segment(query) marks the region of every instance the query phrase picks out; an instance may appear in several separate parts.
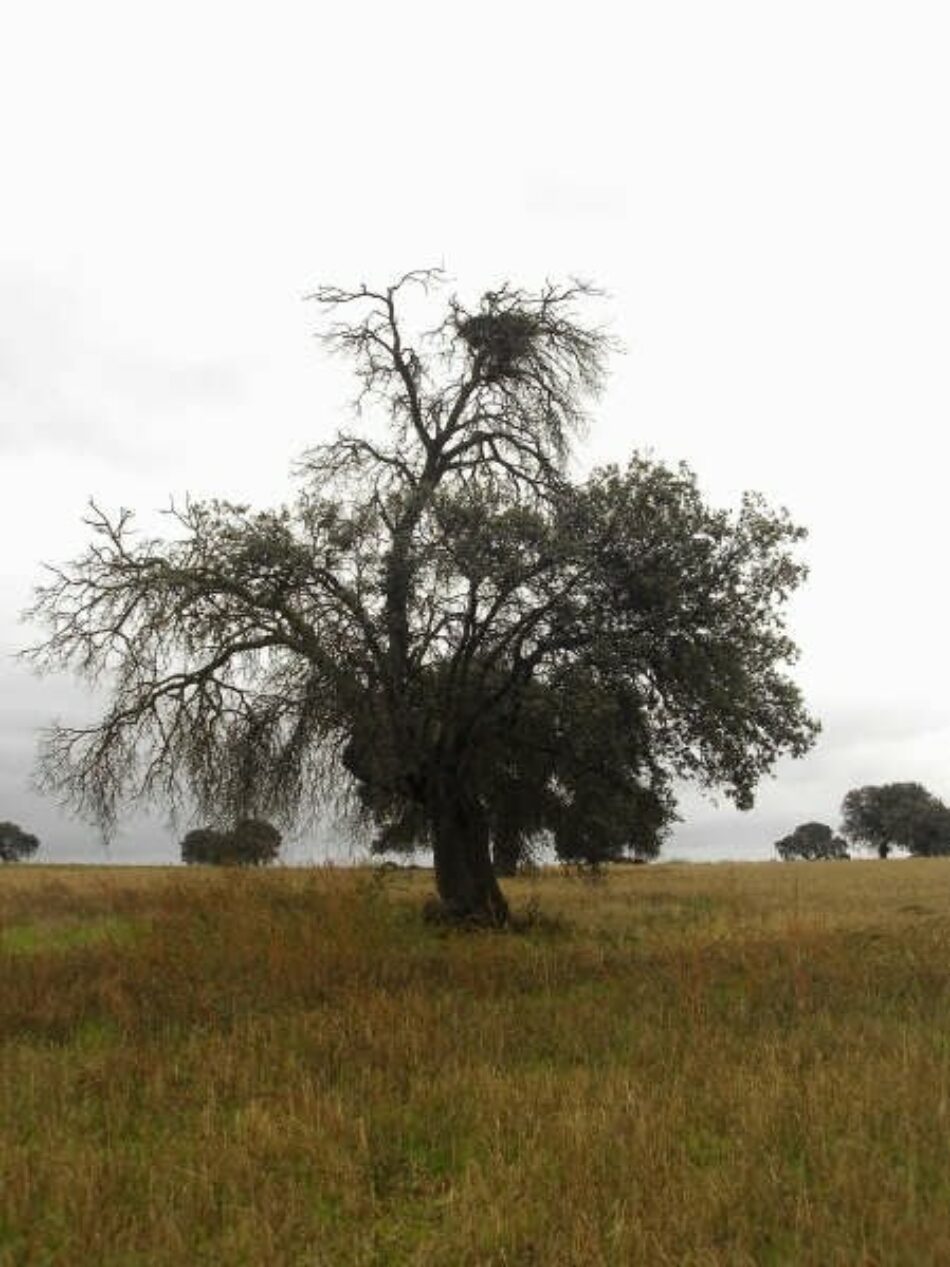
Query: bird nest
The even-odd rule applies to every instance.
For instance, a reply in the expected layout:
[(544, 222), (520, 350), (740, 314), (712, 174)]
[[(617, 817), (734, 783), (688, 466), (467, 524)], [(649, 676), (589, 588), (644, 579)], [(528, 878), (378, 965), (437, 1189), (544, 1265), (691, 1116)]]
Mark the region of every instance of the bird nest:
[(458, 327), (458, 334), (468, 347), (473, 356), (482, 359), (485, 378), (490, 381), (516, 376), (519, 369), (530, 355), (538, 330), (537, 318), (520, 310), (496, 313), (482, 313), (465, 319)]

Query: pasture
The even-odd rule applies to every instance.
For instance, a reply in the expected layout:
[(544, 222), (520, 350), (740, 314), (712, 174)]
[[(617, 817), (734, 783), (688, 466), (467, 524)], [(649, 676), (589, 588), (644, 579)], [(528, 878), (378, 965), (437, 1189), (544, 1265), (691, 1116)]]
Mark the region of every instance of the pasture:
[(514, 933), (459, 932), (424, 923), (419, 915), (432, 880), (421, 873), (9, 867), (0, 869), (0, 1264), (4, 1267), (357, 1267), (633, 1267), (950, 1263), (950, 860), (909, 861), (614, 868), (602, 882), (553, 872), (505, 883), (525, 927)]

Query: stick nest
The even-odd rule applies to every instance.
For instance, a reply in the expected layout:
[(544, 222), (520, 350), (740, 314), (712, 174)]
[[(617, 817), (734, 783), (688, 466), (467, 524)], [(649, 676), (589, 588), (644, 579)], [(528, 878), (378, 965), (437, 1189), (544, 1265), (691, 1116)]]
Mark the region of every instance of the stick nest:
[(473, 355), (483, 360), (485, 380), (492, 381), (515, 377), (530, 355), (538, 330), (538, 320), (530, 314), (518, 310), (499, 313), (484, 313), (469, 317), (459, 324), (458, 333)]

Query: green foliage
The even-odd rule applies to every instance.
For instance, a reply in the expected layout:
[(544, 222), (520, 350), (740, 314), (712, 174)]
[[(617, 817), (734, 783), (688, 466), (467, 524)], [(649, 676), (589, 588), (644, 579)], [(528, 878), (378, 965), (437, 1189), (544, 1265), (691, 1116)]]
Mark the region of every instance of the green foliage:
[(269, 864), (277, 858), (281, 842), (281, 833), (268, 822), (249, 819), (240, 820), (231, 831), (220, 831), (208, 828), (193, 829), (181, 841), (181, 858), (187, 864), (233, 865), (240, 866), (260, 866)]
[[(794, 685), (779, 670), (796, 652), (781, 625), (777, 607), (802, 579), (803, 570), (787, 551), (802, 532), (750, 495), (736, 517), (705, 506), (692, 473), (637, 458), (626, 467), (599, 470), (548, 516), (499, 514), (495, 523), (487, 500), (478, 515), (455, 520), (451, 547), (476, 579), (491, 578), (495, 569), (520, 579), (545, 559), (557, 559), (548, 583), (563, 579), (566, 591), (550, 617), (551, 656), (527, 682), (512, 681), (511, 670), (469, 660), (466, 692), (457, 683), (455, 661), (438, 662), (414, 679), (419, 731), (441, 734), (447, 699), (479, 736), (465, 763), (466, 788), (486, 810), (492, 838), (522, 858), (535, 837), (546, 836), (565, 860), (605, 861), (626, 852), (654, 857), (675, 814), (672, 780), (683, 777), (723, 786), (744, 809), (751, 805), (756, 782), (783, 750), (802, 754), (815, 733)], [(383, 850), (429, 842), (405, 768), (410, 749), (395, 750), (379, 722), (382, 702), (354, 732), (344, 759), (360, 781), (362, 803), (382, 827), (377, 846)]]
[(788, 861), (798, 859), (810, 861), (819, 860), (845, 860), (849, 858), (846, 841), (841, 836), (835, 836), (830, 826), (815, 821), (799, 825), (792, 833), (776, 842), (775, 848), (781, 859)]
[(16, 824), (8, 821), (0, 822), (0, 862), (17, 862), (26, 860), (35, 854), (39, 846), (39, 841), (37, 837), (26, 832)]
[[(511, 875), (520, 863), (530, 861), (539, 842), (552, 844), (560, 860), (600, 863), (631, 855), (646, 858), (657, 857), (665, 830), (675, 817), (674, 799), (660, 770), (649, 770), (643, 759), (644, 745), (617, 690), (572, 665), (547, 683), (535, 682), (523, 689), (507, 709), (499, 709), (500, 723), (492, 733), (486, 733), (467, 768), (467, 789), (487, 810), (497, 870)], [(364, 804), (383, 826), (374, 844), (376, 853), (408, 852), (429, 841), (428, 828), (412, 804), (378, 791), (369, 780), (360, 785)], [(436, 680), (429, 688), (438, 696), (441, 685)], [(352, 750), (345, 759), (356, 762)]]
[(860, 846), (877, 851), (880, 858), (885, 859), (893, 848), (902, 848), (913, 854), (921, 856), (936, 856), (950, 853), (950, 808), (916, 781), (875, 786), (867, 786), (849, 791), (844, 799), (842, 807), (842, 832)]

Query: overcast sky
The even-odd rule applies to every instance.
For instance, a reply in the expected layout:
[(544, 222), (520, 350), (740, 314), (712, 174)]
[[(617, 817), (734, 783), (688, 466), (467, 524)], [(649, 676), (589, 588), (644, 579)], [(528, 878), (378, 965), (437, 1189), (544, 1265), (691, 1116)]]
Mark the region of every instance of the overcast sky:
[[(795, 671), (825, 731), (808, 759), (782, 764), (744, 816), (690, 794), (667, 854), (684, 858), (769, 857), (774, 839), (807, 818), (836, 822), (842, 795), (855, 785), (914, 778), (950, 799), (950, 663), (947, 656), (945, 436), (950, 409), (950, 11), (944, 3), (707, 2), (391, 4), (12, 2), (0, 17), (0, 653), (0, 815), (38, 833), (47, 859), (101, 860), (95, 834), (28, 791), (38, 728), (83, 706), (68, 680), (35, 680), (11, 658), (31, 635), (17, 620), (44, 561), (65, 561), (83, 548), (86, 499), (153, 512), (183, 492), (270, 504), (287, 497), (291, 459), (343, 422), (347, 380), (312, 337), (317, 313), (302, 299), (318, 282), (384, 282), (409, 268), (443, 263), (468, 297), (507, 278), (526, 285), (575, 274), (610, 291), (604, 314), (625, 346), (584, 448), (583, 462), (622, 458), (635, 446), (693, 465), (710, 499), (732, 505), (746, 487), (760, 490), (809, 528), (810, 579), (791, 613), (803, 657)], [(173, 860), (174, 836), (154, 822), (129, 826), (110, 850), (113, 861)], [(290, 856), (318, 856), (328, 844), (307, 835)]]

